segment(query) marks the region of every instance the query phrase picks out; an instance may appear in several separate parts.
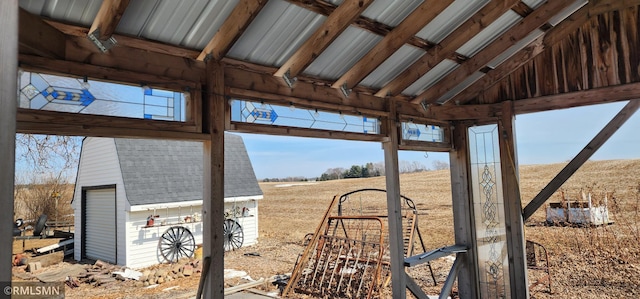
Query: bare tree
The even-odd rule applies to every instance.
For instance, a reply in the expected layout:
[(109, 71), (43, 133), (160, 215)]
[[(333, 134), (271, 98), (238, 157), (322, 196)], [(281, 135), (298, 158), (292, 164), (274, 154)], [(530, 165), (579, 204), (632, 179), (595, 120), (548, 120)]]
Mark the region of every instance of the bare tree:
[(449, 164), (445, 162), (438, 160), (436, 160), (432, 163), (434, 170), (444, 170), (449, 169)]
[(70, 205), (73, 189), (71, 182), (74, 178), (77, 167), (80, 145), (79, 137), (21, 134), (17, 134), (16, 139), (16, 159), (15, 216), (30, 219), (36, 219), (42, 214), (46, 214), (50, 220), (72, 213)]

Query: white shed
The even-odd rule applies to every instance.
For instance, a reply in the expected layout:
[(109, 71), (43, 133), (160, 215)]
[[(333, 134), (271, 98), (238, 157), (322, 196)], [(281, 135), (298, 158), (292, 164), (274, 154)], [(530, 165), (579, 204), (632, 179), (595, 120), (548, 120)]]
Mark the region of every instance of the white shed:
[[(80, 260), (84, 258), (97, 259), (134, 268), (141, 268), (176, 258), (181, 255), (191, 255), (194, 245), (202, 243), (203, 225), (201, 221), (203, 160), (202, 143), (196, 142), (138, 139), (101, 138), (89, 137), (83, 140), (74, 196), (72, 204), (75, 216), (75, 259)], [(241, 137), (225, 133), (225, 215), (229, 220), (225, 221), (225, 231), (229, 231), (229, 248), (256, 244), (258, 235), (258, 202), (263, 196)], [(241, 234), (237, 228), (238, 223), (242, 229)]]

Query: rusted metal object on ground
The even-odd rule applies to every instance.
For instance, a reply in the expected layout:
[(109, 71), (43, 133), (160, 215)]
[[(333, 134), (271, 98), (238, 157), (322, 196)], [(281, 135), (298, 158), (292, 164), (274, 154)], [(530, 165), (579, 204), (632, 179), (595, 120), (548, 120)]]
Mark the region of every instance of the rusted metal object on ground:
[(527, 267), (529, 270), (529, 277), (532, 282), (529, 287), (530, 292), (535, 292), (537, 285), (547, 285), (549, 293), (552, 293), (549, 260), (548, 254), (546, 248), (539, 243), (530, 240), (526, 240), (526, 247)]
[[(334, 197), (315, 233), (305, 239), (306, 246), (303, 254), (299, 257), (288, 284), (283, 292), (283, 297), (291, 297), (296, 293), (325, 298), (374, 298), (378, 296), (380, 289), (388, 285), (390, 278), (390, 266), (386, 206), (372, 204), (377, 195), (384, 202), (386, 191), (381, 189), (362, 189)], [(412, 200), (402, 196), (403, 234), (405, 257), (414, 253), (414, 244), (419, 240), (425, 253), (425, 247), (417, 223), (417, 210)]]

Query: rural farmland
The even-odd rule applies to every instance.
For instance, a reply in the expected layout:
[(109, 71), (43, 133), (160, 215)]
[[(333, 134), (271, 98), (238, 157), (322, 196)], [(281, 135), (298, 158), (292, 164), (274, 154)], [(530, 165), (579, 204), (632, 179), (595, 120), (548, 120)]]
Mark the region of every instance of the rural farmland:
[[(615, 223), (611, 225), (598, 227), (545, 226), (545, 211), (539, 210), (526, 225), (526, 238), (544, 245), (548, 251), (552, 278), (552, 294), (543, 286), (537, 286), (532, 294), (532, 298), (634, 298), (640, 296), (640, 248), (638, 244), (640, 237), (640, 160), (588, 161), (563, 187), (566, 196), (577, 198), (582, 190), (590, 190), (594, 199), (603, 196), (604, 192), (609, 192), (609, 208)], [(276, 183), (261, 183), (265, 198), (260, 202), (260, 235), (258, 244), (225, 253), (225, 268), (244, 271), (253, 279), (291, 272), (297, 257), (303, 250), (302, 244), (305, 234), (314, 231), (333, 196), (362, 188), (384, 188), (384, 177), (294, 184)], [(415, 200), (420, 214), (419, 224), (428, 249), (453, 244), (453, 235), (449, 171), (443, 170), (400, 175), (402, 194)], [(67, 289), (67, 298), (88, 298), (94, 296), (101, 298), (122, 298), (122, 291), (127, 290), (127, 298), (182, 298), (178, 294), (194, 294), (197, 287), (197, 276), (190, 278), (178, 279), (154, 289), (133, 289), (132, 285), (124, 283), (117, 287), (97, 288), (85, 285), (75, 289)], [(526, 165), (520, 167), (521, 191), (525, 205), (565, 164), (548, 165)], [(432, 264), (438, 284), (435, 288), (425, 267), (407, 270), (429, 294), (436, 294), (439, 290), (451, 264), (450, 259), (440, 259)], [(226, 281), (228, 287), (242, 283), (240, 279)], [(275, 287), (267, 284), (262, 291), (274, 291)], [(559, 201), (560, 192), (552, 196), (551, 201)]]

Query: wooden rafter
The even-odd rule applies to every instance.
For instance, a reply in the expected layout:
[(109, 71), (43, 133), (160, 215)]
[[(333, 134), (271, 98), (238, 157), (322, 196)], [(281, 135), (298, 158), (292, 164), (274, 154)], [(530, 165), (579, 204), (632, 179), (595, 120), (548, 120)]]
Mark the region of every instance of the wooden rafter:
[(307, 40), (282, 66), (274, 75), (280, 77), (284, 76), (288, 72), (288, 77), (291, 78), (295, 77), (307, 67), (317, 57), (368, 7), (374, 0), (347, 0), (331, 13), (325, 21), (323, 25), (316, 30)]
[(592, 1), (574, 13), (561, 23), (549, 30), (544, 36), (533, 42), (527, 47), (523, 49), (492, 70), (485, 76), (466, 88), (464, 91), (452, 98), (448, 104), (464, 104), (474, 99), (484, 90), (503, 80), (509, 75), (519, 68), (532, 60), (545, 50), (561, 41), (571, 34), (586, 22), (592, 16), (640, 5), (640, 0), (619, 1), (613, 0), (605, 0), (603, 1)]
[(19, 10), (19, 48), (21, 53), (30, 53), (45, 57), (58, 59), (65, 57), (65, 44), (66, 38), (64, 34), (45, 22), (39, 17), (32, 14), (21, 8)]
[(337, 81), (333, 85), (334, 88), (352, 89), (364, 78), (402, 46), (413, 36), (417, 33), (453, 2), (452, 0), (442, 0), (436, 2), (426, 1), (418, 7), (387, 35), (371, 50)]
[(100, 40), (106, 40), (110, 38), (114, 32), (117, 26), (129, 3), (129, 0), (103, 0), (100, 8), (90, 28), (89, 33), (94, 33), (97, 29), (99, 33), (96, 37)]
[(430, 88), (425, 91), (413, 100), (414, 103), (419, 103), (423, 101), (430, 103), (434, 103), (439, 101), (441, 97), (454, 88), (475, 72), (484, 68), (492, 60), (536, 29), (547, 23), (548, 20), (560, 11), (571, 4), (571, 1), (549, 1), (538, 8), (532, 13), (502, 35), (495, 41), (486, 47)]
[[(325, 16), (329, 16), (338, 7), (323, 0), (285, 0), (291, 3)], [(394, 27), (384, 24), (363, 16), (356, 18), (352, 25), (378, 35), (385, 36), (391, 32), (394, 28)], [(407, 42), (407, 44), (426, 50), (432, 48), (434, 44), (426, 40), (416, 36), (412, 36)]]
[(198, 56), (197, 60), (203, 61), (207, 55), (211, 55), (213, 59), (218, 60), (222, 59), (233, 44), (240, 36), (265, 5), (268, 0), (241, 0), (227, 18), (220, 28)]
[(520, 0), (508, 0), (506, 1), (492, 1), (475, 14), (450, 34), (435, 47), (433, 47), (424, 55), (378, 92), (376, 96), (383, 97), (389, 95), (396, 96), (443, 60), (454, 55), (456, 50), (474, 36), (481, 31), (516, 4)]

